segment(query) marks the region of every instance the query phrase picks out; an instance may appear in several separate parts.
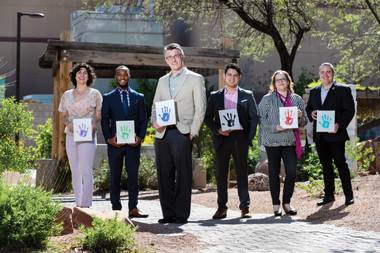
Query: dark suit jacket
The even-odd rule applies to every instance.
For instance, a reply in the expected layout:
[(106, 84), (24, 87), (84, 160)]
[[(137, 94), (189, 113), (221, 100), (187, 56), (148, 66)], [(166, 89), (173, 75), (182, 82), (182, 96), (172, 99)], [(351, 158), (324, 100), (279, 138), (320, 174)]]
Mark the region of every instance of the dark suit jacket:
[[(343, 85), (337, 84), (334, 82), (329, 91), (327, 95), (323, 104), (322, 105), (321, 98), (321, 86), (313, 88), (310, 92), (309, 99), (306, 108), (307, 115), (310, 121), (313, 122), (313, 137), (314, 142), (319, 142), (323, 135), (324, 140), (330, 142), (344, 141), (349, 140), (349, 137), (346, 129), (355, 114), (355, 110), (354, 101), (349, 87)], [(314, 123), (310, 113), (315, 110), (331, 110), (335, 111), (335, 123), (339, 123), (339, 128), (337, 134), (331, 133), (316, 133), (316, 120)]]
[[(248, 138), (249, 144), (252, 145), (252, 139), (255, 137), (257, 125), (259, 120), (257, 114), (257, 108), (255, 100), (252, 91), (246, 90), (238, 87), (238, 97), (237, 110), (240, 123), (243, 128), (243, 132), (247, 134)], [(225, 89), (221, 89), (217, 91), (212, 92), (209, 98), (204, 121), (211, 130), (214, 147), (217, 150), (222, 143), (225, 137), (218, 134), (218, 130), (221, 128), (219, 116), (219, 110), (224, 110), (224, 93)]]
[(101, 113), (101, 125), (104, 137), (106, 141), (110, 138), (116, 136), (116, 121), (127, 120), (134, 120), (135, 126), (135, 131), (136, 135), (142, 139), (146, 136), (147, 122), (147, 115), (144, 100), (144, 95), (133, 90), (134, 89), (129, 88), (129, 92), (130, 104), (127, 116), (123, 110), (123, 106), (121, 100), (120, 93), (117, 88), (108, 93), (103, 95), (103, 101)]

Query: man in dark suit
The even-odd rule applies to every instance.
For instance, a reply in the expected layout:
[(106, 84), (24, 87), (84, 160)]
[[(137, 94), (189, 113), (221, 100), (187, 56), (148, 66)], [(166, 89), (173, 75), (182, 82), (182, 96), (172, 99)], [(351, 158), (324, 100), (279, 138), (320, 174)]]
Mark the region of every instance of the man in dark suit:
[[(345, 205), (350, 205), (354, 203), (353, 193), (351, 183), (350, 173), (345, 156), (345, 142), (350, 139), (346, 129), (355, 114), (355, 110), (354, 101), (349, 87), (343, 85), (337, 84), (334, 78), (335, 71), (334, 66), (330, 63), (322, 63), (319, 68), (319, 74), (322, 84), (314, 88), (310, 91), (309, 99), (307, 105), (306, 110), (309, 120), (313, 122), (313, 139), (315, 143), (319, 158), (322, 165), (325, 188), (324, 187), (325, 196), (316, 204), (319, 206), (329, 203), (335, 200), (334, 195), (335, 188), (334, 177), (334, 173), (332, 164), (333, 160), (338, 170), (345, 196)], [(335, 121), (334, 130), (328, 133), (316, 132), (317, 118), (317, 110), (330, 110), (335, 112)]]
[[(147, 217), (148, 215), (142, 214), (137, 207), (139, 186), (138, 185), (138, 171), (140, 159), (140, 153), (141, 143), (146, 134), (147, 122), (147, 117), (144, 99), (144, 95), (135, 91), (129, 87), (128, 82), (130, 78), (130, 71), (128, 67), (121, 65), (116, 68), (115, 73), (115, 79), (117, 83), (117, 88), (103, 96), (103, 101), (101, 115), (101, 124), (104, 137), (108, 145), (108, 155), (110, 171), (110, 192), (112, 207), (113, 210), (121, 210), (122, 206), (120, 200), (120, 180), (124, 161), (128, 177), (128, 197), (129, 217)], [(133, 120), (135, 129), (135, 143), (131, 144), (118, 144), (116, 136), (116, 121)]]
[[(237, 176), (238, 192), (240, 203), (239, 207), (241, 211), (241, 218), (249, 217), (249, 211), (250, 199), (248, 189), (248, 176), (247, 168), (248, 150), (255, 135), (258, 122), (257, 109), (255, 100), (252, 91), (243, 89), (238, 86), (241, 76), (241, 70), (239, 66), (232, 63), (225, 66), (224, 74), (225, 88), (212, 92), (209, 98), (205, 116), (205, 122), (212, 132), (212, 138), (216, 156), (216, 167), (218, 202), (218, 208), (212, 219), (224, 219), (227, 215), (227, 199), (228, 176), (230, 156), (232, 155), (234, 162)], [(226, 109), (237, 109), (238, 119), (240, 123), (240, 130), (232, 130), (222, 131), (221, 124), (219, 116), (219, 110)]]

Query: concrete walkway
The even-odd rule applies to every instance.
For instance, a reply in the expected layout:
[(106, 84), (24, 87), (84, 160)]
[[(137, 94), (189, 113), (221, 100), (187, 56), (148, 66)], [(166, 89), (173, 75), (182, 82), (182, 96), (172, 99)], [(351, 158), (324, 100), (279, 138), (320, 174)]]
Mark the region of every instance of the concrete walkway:
[[(178, 235), (185, 232), (192, 234), (207, 246), (199, 252), (224, 252), (228, 253), (239, 252), (311, 252), (319, 253), (322, 252), (332, 252), (337, 253), (342, 252), (380, 252), (380, 233), (372, 232), (360, 232), (345, 228), (322, 224), (312, 224), (307, 222), (301, 221), (296, 217), (284, 216), (275, 218), (272, 214), (255, 214), (252, 218), (244, 219), (239, 218), (241, 212), (229, 210), (227, 218), (219, 221), (212, 220), (211, 217), (216, 210), (199, 205), (193, 204), (189, 223), (184, 225), (173, 224), (165, 225), (158, 225), (157, 221), (161, 216), (161, 211), (159, 201), (155, 200), (139, 200), (139, 208), (150, 215), (145, 219), (135, 219), (135, 221), (150, 224), (154, 224), (157, 226), (162, 226), (163, 236), (166, 236), (165, 227), (169, 226), (177, 229)], [(102, 211), (112, 209), (109, 201), (94, 198), (93, 208)], [(74, 203), (69, 198), (61, 199), (59, 198), (66, 207), (73, 207)], [(123, 207), (127, 207), (127, 200), (123, 200)]]

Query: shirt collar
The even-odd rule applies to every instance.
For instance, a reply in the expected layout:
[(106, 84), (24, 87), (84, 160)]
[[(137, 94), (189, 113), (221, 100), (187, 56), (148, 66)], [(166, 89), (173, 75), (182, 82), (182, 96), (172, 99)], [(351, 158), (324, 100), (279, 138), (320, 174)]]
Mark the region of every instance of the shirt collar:
[(119, 87), (117, 87), (117, 89), (121, 95), (123, 91), (127, 91), (125, 92), (129, 93), (129, 87), (125, 90), (124, 90)]
[(324, 87), (321, 83), (321, 89), (325, 91), (329, 91), (331, 87), (335, 84), (335, 80), (333, 80), (333, 82), (327, 87), (329, 88), (324, 88)]
[(172, 78), (176, 78), (183, 74), (186, 70), (186, 67), (183, 67), (179, 73), (175, 75), (173, 75), (172, 71), (170, 74), (171, 79)]
[(238, 92), (238, 87), (239, 87), (238, 85), (235, 89), (229, 90), (228, 90), (226, 86), (224, 89), (224, 94), (228, 94), (232, 95), (236, 94), (237, 90)]

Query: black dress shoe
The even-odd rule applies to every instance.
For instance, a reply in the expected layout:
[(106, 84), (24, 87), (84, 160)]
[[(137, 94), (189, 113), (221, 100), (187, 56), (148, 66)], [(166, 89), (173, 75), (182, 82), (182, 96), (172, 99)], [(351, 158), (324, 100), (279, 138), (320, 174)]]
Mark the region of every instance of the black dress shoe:
[(345, 202), (345, 204), (346, 206), (354, 204), (354, 198), (352, 197), (346, 197)]
[(163, 218), (158, 220), (159, 225), (160, 224), (173, 223), (177, 220), (173, 217), (169, 218)]
[(187, 224), (188, 222), (187, 218), (179, 218), (177, 217), (174, 222), (174, 223), (179, 224)]
[(282, 216), (282, 212), (280, 208), (280, 205), (273, 205), (273, 208), (274, 216), (278, 217), (276, 216)]
[(318, 203), (317, 201), (317, 206), (321, 206), (329, 203), (335, 201), (335, 198), (333, 197), (326, 197), (322, 198)]
[(283, 208), (284, 212), (288, 215), (297, 215), (297, 210), (291, 206), (289, 205), (291, 204), (283, 204)]
[(227, 208), (225, 207), (219, 207), (213, 216), (212, 219), (222, 219), (226, 218), (227, 214)]

